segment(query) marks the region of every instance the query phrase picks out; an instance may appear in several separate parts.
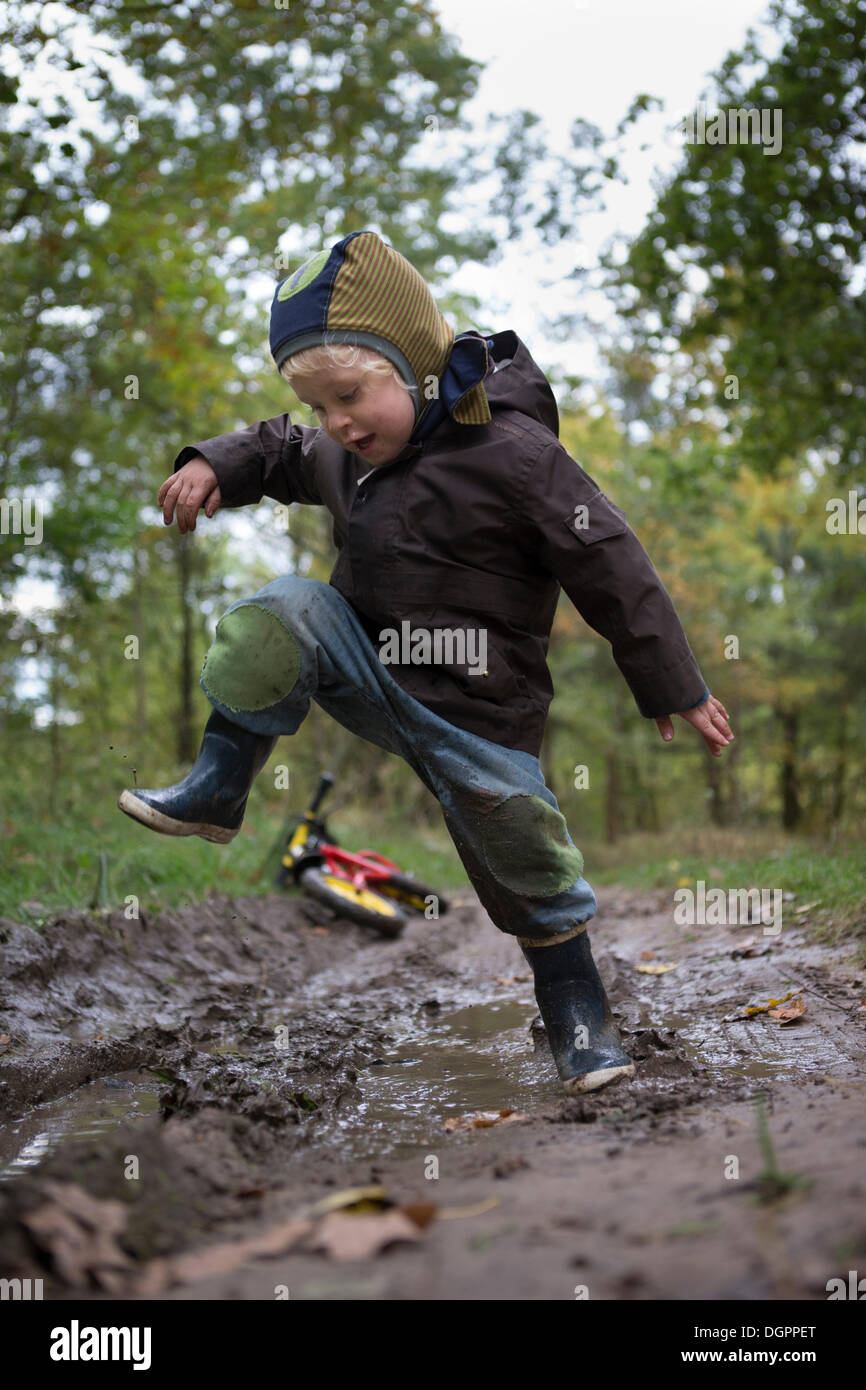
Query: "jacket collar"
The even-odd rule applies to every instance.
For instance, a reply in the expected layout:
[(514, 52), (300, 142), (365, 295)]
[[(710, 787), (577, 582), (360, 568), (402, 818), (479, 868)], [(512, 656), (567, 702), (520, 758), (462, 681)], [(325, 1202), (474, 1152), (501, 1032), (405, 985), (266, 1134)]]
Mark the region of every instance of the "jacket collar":
[(453, 415), (462, 400), (473, 391), (487, 376), (491, 369), (487, 340), (475, 331), (471, 330), (457, 335), (447, 363), (438, 383), (438, 395), (429, 401), (421, 413), (410, 438), (410, 444), (420, 444), (447, 418)]

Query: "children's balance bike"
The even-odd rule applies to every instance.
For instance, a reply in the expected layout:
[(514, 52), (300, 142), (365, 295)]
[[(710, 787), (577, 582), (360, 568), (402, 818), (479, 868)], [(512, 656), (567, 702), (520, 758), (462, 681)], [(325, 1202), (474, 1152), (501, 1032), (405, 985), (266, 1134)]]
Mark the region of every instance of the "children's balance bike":
[(327, 905), (336, 913), (391, 937), (399, 936), (408, 919), (407, 910), (438, 917), (448, 910), (449, 904), (442, 894), (401, 871), (396, 863), (373, 850), (364, 850), (354, 853), (342, 849), (328, 831), (325, 819), (315, 815), (335, 779), (328, 772), (321, 774), (314, 797), (289, 836), (276, 880), (277, 886), (284, 886), (292, 877), (304, 893)]

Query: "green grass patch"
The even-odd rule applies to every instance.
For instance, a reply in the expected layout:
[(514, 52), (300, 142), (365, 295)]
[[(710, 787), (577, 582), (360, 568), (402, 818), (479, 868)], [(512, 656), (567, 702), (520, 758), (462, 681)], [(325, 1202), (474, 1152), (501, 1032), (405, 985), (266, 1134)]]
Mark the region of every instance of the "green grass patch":
[[(144, 911), (188, 905), (217, 892), (240, 896), (272, 893), (281, 852), (286, 806), (262, 780), (254, 785), (242, 831), (230, 845), (217, 846), (195, 837), (177, 838), (155, 834), (119, 812), (112, 797), (101, 795), (50, 821), (30, 808), (40, 804), (37, 796), (6, 797), (7, 814), (0, 821), (0, 916), (37, 924), (69, 908), (122, 907), (134, 895)], [(777, 889), (796, 896), (784, 901), (783, 924), (808, 925), (820, 941), (857, 940), (866, 961), (866, 879), (862, 847), (853, 832), (835, 837), (794, 837), (772, 828), (722, 829), (708, 826), (629, 835), (613, 844), (576, 839), (585, 857), (585, 875), (595, 888), (616, 884), (671, 895), (678, 886), (695, 886), (700, 879), (709, 887)], [(447, 895), (469, 887), (465, 871), (443, 822), (430, 814), (413, 816), (351, 801), (337, 807), (329, 823), (332, 833), (347, 850), (373, 849), (398, 863), (401, 869)], [(300, 812), (305, 796), (291, 798), (292, 810)]]

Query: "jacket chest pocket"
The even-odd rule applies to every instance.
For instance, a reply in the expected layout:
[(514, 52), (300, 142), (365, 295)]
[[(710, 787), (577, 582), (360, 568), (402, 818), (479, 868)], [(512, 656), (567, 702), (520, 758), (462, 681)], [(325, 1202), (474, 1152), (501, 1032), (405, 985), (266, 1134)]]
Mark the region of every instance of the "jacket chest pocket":
[(599, 491), (586, 501), (576, 504), (569, 515), (563, 518), (563, 526), (584, 545), (588, 546), (609, 538), (622, 534), (628, 529), (627, 516), (625, 511), (612, 502)]

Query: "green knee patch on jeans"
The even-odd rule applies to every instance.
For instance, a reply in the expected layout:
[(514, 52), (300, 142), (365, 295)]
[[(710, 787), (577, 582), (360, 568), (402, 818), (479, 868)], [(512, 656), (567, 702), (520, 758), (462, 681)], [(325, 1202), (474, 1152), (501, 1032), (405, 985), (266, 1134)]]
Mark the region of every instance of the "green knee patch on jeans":
[(582, 874), (584, 862), (581, 852), (568, 842), (566, 822), (562, 815), (542, 799), (533, 795), (519, 794), (507, 798), (483, 816), (482, 843), (488, 868), (503, 885), (515, 892), (529, 896), (550, 896), (568, 890)]
[(218, 623), (214, 642), (207, 654), (201, 675), (202, 684), (207, 694), (224, 707), (236, 712), (261, 710), (278, 702), (290, 693), (297, 681), (300, 668), (300, 650), (296, 638), (274, 612), (256, 603), (242, 605), (223, 616)]

